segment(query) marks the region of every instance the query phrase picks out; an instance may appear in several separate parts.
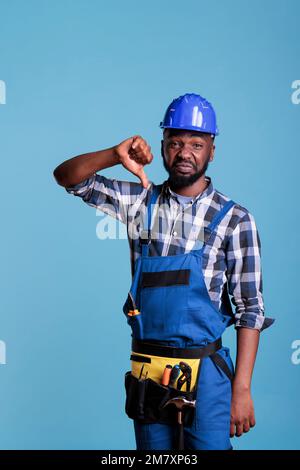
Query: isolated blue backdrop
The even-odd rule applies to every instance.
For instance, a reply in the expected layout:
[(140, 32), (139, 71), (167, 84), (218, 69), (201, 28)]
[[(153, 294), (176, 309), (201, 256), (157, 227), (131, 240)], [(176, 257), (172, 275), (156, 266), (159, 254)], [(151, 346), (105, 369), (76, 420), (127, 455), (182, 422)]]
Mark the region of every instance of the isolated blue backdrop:
[[(77, 154), (109, 147), (134, 134), (141, 134), (152, 146), (155, 159), (146, 171), (151, 181), (160, 182), (166, 178), (160, 155), (161, 131), (158, 126), (166, 107), (174, 97), (187, 92), (200, 93), (213, 103), (217, 112), (220, 134), (216, 141), (216, 157), (207, 172), (216, 188), (244, 206), (254, 214), (261, 235), (266, 315), (277, 318), (274, 326), (262, 334), (253, 382), (257, 427), (240, 439), (233, 439), (233, 447), (244, 449), (299, 449), (299, 367), (291, 363), (291, 342), (300, 338), (298, 291), (299, 254), (298, 245), (299, 213), (298, 196), (299, 174), (299, 130), (300, 106), (292, 103), (292, 82), (300, 77), (299, 2), (266, 0), (193, 1), (186, 3), (176, 0), (163, 2), (74, 0), (0, 0), (0, 80), (6, 81), (6, 105), (0, 105), (1, 198), (1, 259), (0, 340), (5, 341), (7, 350), (6, 365), (0, 365), (0, 448), (8, 449), (135, 449), (132, 422), (125, 416), (123, 377), (129, 366), (130, 332), (121, 309), (130, 284), (128, 240), (99, 240), (96, 235), (97, 216), (94, 210), (68, 194), (54, 182), (52, 171), (59, 163)], [(138, 181), (119, 166), (102, 172), (107, 176)], [(225, 334), (225, 342), (235, 351), (235, 330)]]

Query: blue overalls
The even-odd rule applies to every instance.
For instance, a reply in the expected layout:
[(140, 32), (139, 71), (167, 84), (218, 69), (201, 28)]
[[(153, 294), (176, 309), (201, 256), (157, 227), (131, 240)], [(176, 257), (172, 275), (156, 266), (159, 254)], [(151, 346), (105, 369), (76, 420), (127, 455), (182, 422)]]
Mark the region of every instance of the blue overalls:
[[(209, 296), (205, 283), (202, 270), (202, 260), (204, 245), (221, 220), (235, 203), (229, 200), (205, 230), (206, 239), (201, 248), (182, 254), (170, 256), (148, 256), (151, 237), (142, 244), (142, 254), (136, 261), (134, 274), (130, 291), (130, 295), (140, 313), (126, 318), (132, 329), (132, 337), (149, 343), (154, 342), (180, 348), (199, 348), (220, 339), (226, 327), (233, 323), (233, 316), (228, 296), (224, 298), (220, 311), (215, 308)], [(197, 386), (197, 396), (195, 414), (192, 427), (184, 427), (185, 449), (212, 449), (227, 450), (232, 449), (229, 436), (230, 425), (231, 383), (228, 377), (208, 356), (202, 360)], [(174, 426), (159, 423), (143, 424), (135, 420), (134, 425), (137, 449), (152, 450), (165, 450), (172, 449), (174, 444)], [(144, 226), (150, 235), (152, 218), (151, 214), (153, 205), (159, 196), (161, 185), (154, 187), (147, 209)], [(217, 352), (226, 362), (232, 374), (234, 369), (228, 348), (222, 347)]]

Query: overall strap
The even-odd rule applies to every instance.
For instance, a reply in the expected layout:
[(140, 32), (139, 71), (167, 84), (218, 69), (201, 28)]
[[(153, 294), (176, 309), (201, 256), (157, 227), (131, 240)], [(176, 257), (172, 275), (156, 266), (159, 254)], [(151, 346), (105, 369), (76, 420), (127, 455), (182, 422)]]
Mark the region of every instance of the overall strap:
[(225, 204), (221, 210), (216, 214), (208, 226), (204, 228), (205, 236), (205, 243), (206, 243), (217, 226), (225, 216), (229, 210), (233, 207), (235, 203), (233, 200), (228, 200)]
[(151, 242), (151, 230), (152, 208), (154, 204), (155, 204), (160, 194), (163, 185), (161, 184), (159, 185), (154, 185), (152, 191), (150, 199), (146, 207), (146, 211), (144, 219), (143, 230), (141, 233), (141, 237), (140, 241), (142, 246), (142, 256), (148, 256), (149, 250), (149, 245)]

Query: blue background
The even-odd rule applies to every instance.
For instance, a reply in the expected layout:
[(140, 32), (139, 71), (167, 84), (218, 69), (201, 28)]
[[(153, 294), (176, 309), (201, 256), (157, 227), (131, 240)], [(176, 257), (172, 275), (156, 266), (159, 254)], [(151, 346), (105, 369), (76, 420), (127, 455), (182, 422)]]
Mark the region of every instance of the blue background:
[[(291, 343), (300, 337), (298, 293), (299, 252), (298, 247), (299, 211), (298, 203), (300, 106), (292, 103), (292, 82), (299, 78), (299, 23), (300, 5), (298, 1), (240, 0), (183, 2), (176, 0), (163, 2), (74, 0), (28, 1), (0, 0), (0, 79), (5, 81), (7, 89), (6, 104), (0, 106), (1, 198), (1, 261), (0, 338), (7, 346), (7, 365), (0, 365), (0, 447), (4, 449), (135, 449), (132, 421), (125, 416), (123, 375), (129, 369), (130, 332), (121, 309), (130, 284), (129, 248), (127, 240), (99, 240), (96, 235), (97, 216), (94, 210), (68, 194), (54, 182), (52, 171), (59, 163), (75, 155), (112, 146), (134, 134), (141, 134), (152, 146), (155, 159), (145, 172), (156, 184), (166, 178), (160, 155), (161, 132), (158, 125), (167, 106), (174, 97), (187, 92), (200, 93), (212, 102), (217, 112), (220, 135), (216, 141), (216, 155), (207, 172), (216, 188), (244, 206), (255, 216), (261, 238), (266, 315), (276, 318), (276, 323), (262, 334), (253, 381), (257, 426), (249, 434), (231, 440), (236, 449), (299, 449), (299, 367), (291, 363)], [(121, 166), (104, 171), (105, 176), (138, 181)], [(235, 353), (235, 332), (233, 328), (225, 334), (225, 342)]]

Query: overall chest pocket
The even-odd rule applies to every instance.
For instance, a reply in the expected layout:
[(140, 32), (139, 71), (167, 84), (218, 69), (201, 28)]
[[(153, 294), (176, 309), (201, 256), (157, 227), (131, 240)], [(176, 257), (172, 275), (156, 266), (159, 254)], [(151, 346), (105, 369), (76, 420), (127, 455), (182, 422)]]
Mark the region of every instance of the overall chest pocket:
[(146, 331), (153, 333), (159, 333), (175, 331), (179, 327), (180, 321), (180, 315), (186, 306), (190, 281), (190, 269), (175, 270), (148, 272), (143, 272), (141, 276), (141, 313), (143, 316), (143, 323)]

